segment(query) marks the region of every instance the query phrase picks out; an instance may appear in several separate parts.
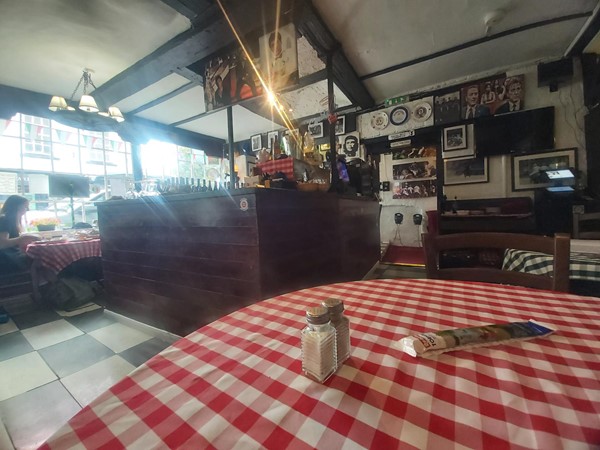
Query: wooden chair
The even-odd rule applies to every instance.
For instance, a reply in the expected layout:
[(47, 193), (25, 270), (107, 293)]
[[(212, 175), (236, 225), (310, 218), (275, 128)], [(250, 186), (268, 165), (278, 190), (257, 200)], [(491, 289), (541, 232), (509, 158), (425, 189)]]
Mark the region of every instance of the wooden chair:
[(573, 214), (573, 239), (600, 239), (600, 212), (594, 212), (596, 213)]
[[(569, 291), (570, 239), (567, 234), (557, 234), (555, 238), (549, 237), (511, 233), (481, 232), (435, 235), (423, 234), (423, 242), (425, 253), (427, 278), (486, 282), (515, 285), (565, 292)], [(456, 267), (448, 268), (440, 267), (440, 254), (446, 251), (466, 249), (506, 249), (511, 248), (546, 253), (554, 256), (553, 277), (520, 272), (503, 270), (499, 267)]]

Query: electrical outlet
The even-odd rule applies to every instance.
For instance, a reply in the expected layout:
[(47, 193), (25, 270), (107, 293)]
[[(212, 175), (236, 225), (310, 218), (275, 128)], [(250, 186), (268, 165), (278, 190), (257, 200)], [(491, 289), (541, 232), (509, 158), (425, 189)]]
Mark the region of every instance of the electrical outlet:
[(390, 182), (381, 182), (380, 185), (380, 190), (385, 192), (386, 191), (390, 191)]
[(573, 205), (572, 208), (572, 213), (575, 214), (583, 214), (585, 213), (585, 209), (584, 205)]

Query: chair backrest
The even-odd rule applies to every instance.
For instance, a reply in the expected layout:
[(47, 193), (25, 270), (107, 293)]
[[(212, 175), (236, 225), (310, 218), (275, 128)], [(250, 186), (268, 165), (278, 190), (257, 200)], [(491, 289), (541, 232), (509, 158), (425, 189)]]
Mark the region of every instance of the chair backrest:
[[(510, 233), (480, 232), (440, 235), (423, 234), (423, 239), (426, 261), (427, 278), (486, 282), (516, 285), (556, 291), (568, 292), (569, 286), (570, 239), (568, 234), (557, 234), (554, 238), (550, 237)], [(553, 276), (539, 275), (534, 274), (488, 267), (465, 267), (439, 268), (440, 253), (445, 251), (467, 249), (507, 249), (507, 248), (538, 252), (553, 255)]]
[(596, 213), (573, 214), (573, 239), (600, 239), (600, 212), (594, 212)]

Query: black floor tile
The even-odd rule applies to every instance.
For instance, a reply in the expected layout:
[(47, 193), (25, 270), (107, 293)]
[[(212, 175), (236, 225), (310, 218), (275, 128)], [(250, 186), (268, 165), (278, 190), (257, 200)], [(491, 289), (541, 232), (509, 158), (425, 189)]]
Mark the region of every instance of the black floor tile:
[(61, 378), (88, 367), (115, 354), (112, 350), (105, 346), (89, 335), (82, 335), (43, 349), (38, 350), (38, 352), (54, 372)]
[(137, 367), (146, 362), (146, 361), (160, 352), (171, 344), (158, 338), (153, 338), (149, 340), (128, 349), (118, 354), (133, 365)]
[(33, 311), (21, 314), (11, 316), (17, 327), (21, 330), (29, 328), (47, 323), (61, 319), (63, 318), (52, 309), (41, 308)]
[(0, 361), (2, 361), (31, 352), (34, 350), (27, 340), (19, 330), (2, 336), (0, 336)]
[(61, 426), (81, 409), (79, 405), (59, 381), (55, 381), (15, 397), (0, 402), (0, 417), (12, 439), (15, 448), (37, 448), (44, 442)]
[(70, 317), (64, 317), (64, 319), (81, 330), (87, 333), (112, 324), (116, 322), (114, 319), (104, 314), (104, 309), (99, 309), (93, 311)]

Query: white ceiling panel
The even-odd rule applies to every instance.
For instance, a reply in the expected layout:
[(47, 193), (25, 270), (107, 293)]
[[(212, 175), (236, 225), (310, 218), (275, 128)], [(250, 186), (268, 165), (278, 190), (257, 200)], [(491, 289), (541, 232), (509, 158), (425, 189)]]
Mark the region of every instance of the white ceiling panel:
[(116, 104), (123, 112), (131, 111), (156, 99), (171, 92), (180, 87), (189, 83), (189, 80), (175, 73), (173, 73), (159, 81), (137, 92), (137, 93), (126, 98)]
[(164, 121), (168, 116), (168, 123), (174, 123), (205, 112), (204, 88), (199, 85), (178, 95), (149, 109), (143, 111), (135, 115), (147, 119), (157, 121)]
[[(328, 106), (328, 89), (326, 80), (321, 81), (300, 89), (281, 94), (282, 102), (285, 106), (291, 108), (290, 115), (295, 119), (316, 115), (321, 113), (325, 114)], [(336, 107), (341, 108), (351, 105), (350, 101), (342, 91), (334, 83), (334, 92)]]

